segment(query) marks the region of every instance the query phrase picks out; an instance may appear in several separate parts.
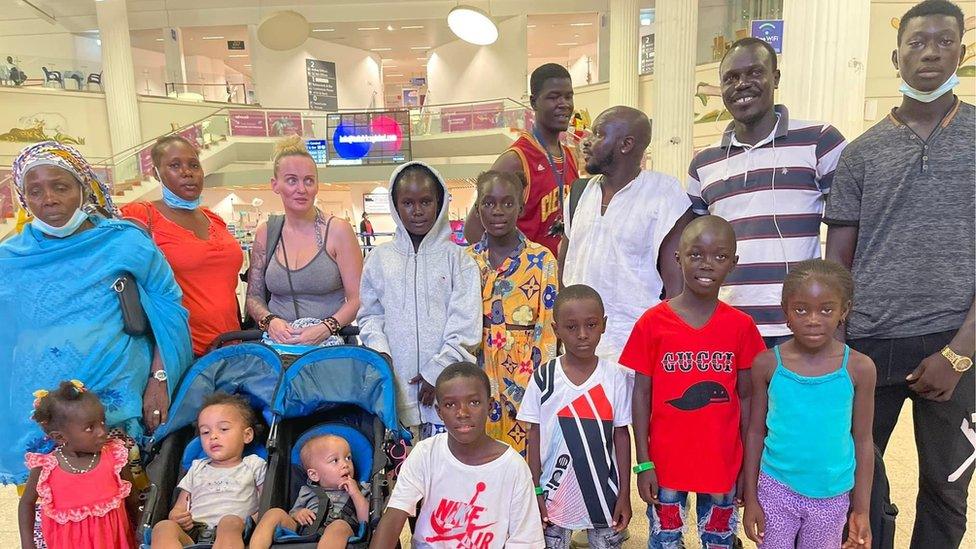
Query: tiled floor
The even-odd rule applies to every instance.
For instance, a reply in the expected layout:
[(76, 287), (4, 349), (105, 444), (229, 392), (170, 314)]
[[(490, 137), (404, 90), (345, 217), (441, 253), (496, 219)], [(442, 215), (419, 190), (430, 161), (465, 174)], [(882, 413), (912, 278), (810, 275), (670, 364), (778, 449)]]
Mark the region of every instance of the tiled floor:
[[(885, 460), (889, 476), (893, 500), (900, 510), (897, 526), (896, 548), (907, 548), (914, 519), (914, 504), (917, 488), (917, 460), (912, 432), (911, 409), (906, 405), (888, 448)], [(0, 548), (5, 549), (19, 547), (19, 540), (17, 530), (17, 502), (16, 493), (12, 487), (3, 487), (0, 491)], [(645, 506), (638, 498), (633, 487), (635, 516), (630, 529), (632, 538), (624, 544), (625, 549), (645, 547), (648, 534), (648, 523), (644, 513)], [(976, 547), (976, 533), (971, 527), (963, 541), (962, 547), (968, 548)], [(976, 491), (971, 488), (968, 506), (970, 521), (976, 514)], [(697, 537), (690, 532), (687, 539), (689, 548), (698, 547)], [(408, 539), (406, 531), (402, 539), (406, 543)], [(751, 543), (747, 542), (747, 547), (752, 547)]]

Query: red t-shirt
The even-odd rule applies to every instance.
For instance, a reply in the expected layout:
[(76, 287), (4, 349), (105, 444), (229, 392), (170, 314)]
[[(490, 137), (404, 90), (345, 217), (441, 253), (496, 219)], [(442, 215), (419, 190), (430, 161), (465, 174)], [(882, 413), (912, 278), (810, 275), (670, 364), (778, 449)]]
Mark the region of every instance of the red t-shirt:
[(205, 208), (200, 209), (210, 220), (209, 239), (202, 240), (188, 230), (170, 220), (160, 213), (150, 202), (128, 204), (120, 209), (123, 217), (137, 220), (149, 228), (152, 238), (166, 258), (183, 293), (182, 303), (189, 313), (189, 326), (194, 355), (204, 354), (217, 335), (240, 329), (239, 307), (236, 293), (243, 256), (240, 245), (228, 231), (226, 224), (218, 215)]
[(705, 493), (727, 493), (733, 488), (742, 463), (743, 448), (740, 431), (740, 404), (737, 392), (737, 377), (739, 370), (749, 369), (756, 355), (765, 350), (765, 345), (753, 320), (746, 314), (720, 301), (708, 323), (698, 329), (692, 328), (672, 310), (667, 302), (662, 302), (644, 313), (637, 322), (620, 357), (620, 363), (652, 379), (651, 414), (648, 445), (650, 458), (655, 464), (660, 485), (672, 490)]
[[(509, 149), (515, 152), (520, 157), (527, 184), (525, 195), (525, 207), (517, 223), (518, 228), (529, 240), (546, 246), (553, 254), (557, 256), (560, 236), (550, 236), (549, 232), (554, 223), (562, 217), (562, 205), (559, 199), (558, 180), (550, 164), (546, 153), (533, 136), (523, 132)], [(563, 173), (563, 200), (568, 199), (570, 186), (579, 176), (576, 160), (568, 147), (562, 145), (563, 161), (554, 158), (555, 169)]]

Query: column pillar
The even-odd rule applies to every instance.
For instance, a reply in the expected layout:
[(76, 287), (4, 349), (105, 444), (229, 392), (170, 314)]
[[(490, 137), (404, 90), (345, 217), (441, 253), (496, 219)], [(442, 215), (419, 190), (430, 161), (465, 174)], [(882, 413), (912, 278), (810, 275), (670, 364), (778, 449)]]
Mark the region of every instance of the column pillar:
[(259, 82), (258, 64), (257, 59), (258, 55), (259, 40), (257, 32), (258, 25), (247, 25), (248, 36), (246, 46), (249, 56), (249, 60), (251, 67), (251, 84), (248, 88), (248, 93), (253, 92), (253, 102), (260, 105), (260, 97), (258, 92)]
[(695, 72), (696, 68), (698, 2), (685, 0), (657, 0), (655, 12), (655, 56), (652, 110), (653, 128), (651, 150), (652, 165), (655, 170), (676, 177), (681, 181), (685, 180), (693, 149), (693, 131), (694, 109), (693, 104), (696, 88)]
[(622, 105), (638, 108), (639, 25), (640, 9), (639, 0), (610, 0), (610, 15), (609, 76), (610, 80), (609, 93), (610, 106)]
[(784, 0), (784, 32), (783, 51), (779, 60), (781, 74), (778, 101), (788, 107), (792, 118), (820, 121), (835, 125), (849, 141), (863, 131), (867, 57), (870, 20), (870, 0)]
[[(599, 27), (597, 45), (598, 52), (597, 57), (598, 76), (594, 82), (601, 83), (610, 81), (609, 75), (611, 38), (609, 30), (609, 14), (604, 12), (598, 15), (598, 21)], [(596, 117), (596, 112), (591, 114)]]
[[(186, 83), (186, 69), (181, 29), (173, 27), (162, 28), (164, 44), (166, 79), (166, 83), (170, 83), (177, 84)], [(168, 91), (182, 92), (186, 91), (183, 86), (176, 85)]]
[(118, 153), (140, 144), (142, 139), (138, 105), (136, 97), (135, 78), (125, 0), (103, 0), (95, 3), (97, 19), (102, 43), (101, 52), (103, 71), (102, 80), (105, 93), (108, 118), (113, 153)]

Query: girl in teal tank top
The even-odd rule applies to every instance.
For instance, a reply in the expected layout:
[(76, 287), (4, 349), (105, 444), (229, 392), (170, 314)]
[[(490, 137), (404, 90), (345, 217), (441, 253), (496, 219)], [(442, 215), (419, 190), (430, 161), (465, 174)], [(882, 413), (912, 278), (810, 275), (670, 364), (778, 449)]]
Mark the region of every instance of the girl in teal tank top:
[[(854, 284), (849, 272), (837, 263), (817, 259), (801, 262), (792, 268), (784, 281), (782, 304), (794, 338), (758, 356), (752, 366), (753, 396), (743, 464), (745, 510), (742, 523), (748, 537), (764, 549), (794, 548), (801, 549), (866, 549), (872, 546), (868, 517), (874, 458), (872, 432), (876, 371), (872, 360), (832, 337), (850, 310)], [(845, 523), (850, 527), (847, 539), (842, 539)]]

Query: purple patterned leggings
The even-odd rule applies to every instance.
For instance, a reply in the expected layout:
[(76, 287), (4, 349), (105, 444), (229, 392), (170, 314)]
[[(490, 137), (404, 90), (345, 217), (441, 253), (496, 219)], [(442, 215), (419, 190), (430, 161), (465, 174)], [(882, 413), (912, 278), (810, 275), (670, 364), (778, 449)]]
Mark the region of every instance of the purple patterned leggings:
[(820, 499), (807, 497), (795, 492), (785, 485), (760, 472), (758, 491), (758, 499), (765, 515), (765, 535), (758, 549), (837, 549), (841, 545), (843, 532), (850, 503), (848, 493), (833, 497)]

